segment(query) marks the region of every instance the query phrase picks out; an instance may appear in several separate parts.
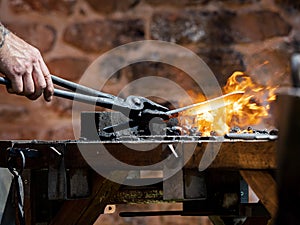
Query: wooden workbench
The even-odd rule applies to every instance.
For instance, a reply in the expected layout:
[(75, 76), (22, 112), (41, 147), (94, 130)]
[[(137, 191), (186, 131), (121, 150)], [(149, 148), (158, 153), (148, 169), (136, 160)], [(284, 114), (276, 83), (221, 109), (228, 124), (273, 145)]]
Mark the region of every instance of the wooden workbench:
[[(82, 224), (86, 225), (93, 224), (101, 212), (103, 212), (107, 204), (115, 204), (169, 202), (183, 202), (188, 200), (184, 194), (181, 199), (174, 200), (167, 198), (164, 192), (164, 182), (158, 182), (151, 185), (135, 187), (131, 187), (113, 182), (99, 175), (90, 168), (89, 164), (97, 162), (97, 158), (93, 159), (93, 155), (100, 143), (115, 157), (130, 165), (142, 166), (155, 164), (169, 157), (174, 157), (172, 152), (165, 147), (169, 144), (175, 145), (180, 158), (184, 158), (185, 165), (182, 169), (184, 172), (183, 181), (189, 173), (198, 174), (199, 166), (204, 154), (211, 159), (208, 169), (210, 176), (221, 174), (239, 174), (251, 187), (269, 213), (272, 218), (275, 214), (277, 209), (276, 186), (274, 178), (274, 171), (276, 167), (275, 141), (255, 140), (225, 140), (221, 142), (216, 140), (193, 141), (183, 140), (154, 142), (150, 140), (142, 140), (138, 142), (127, 141), (119, 142), (75, 141), (4, 141), (0, 142), (0, 167), (6, 167), (7, 147), (36, 149), (39, 153), (38, 158), (28, 158), (23, 176), (25, 187), (26, 218), (27, 224), (35, 224), (43, 219), (50, 224)], [(118, 165), (104, 159), (106, 156), (97, 150), (97, 154), (101, 159), (102, 167), (106, 167), (112, 170), (119, 170)], [(131, 146), (138, 148), (152, 144), (157, 145), (150, 151), (133, 151)], [(115, 173), (122, 179), (127, 179), (128, 171)], [(44, 214), (39, 212), (39, 207), (51, 210)], [(91, 158), (88, 163), (84, 160), (91, 151)], [(53, 147), (60, 152), (61, 157), (49, 147)], [(86, 153), (82, 155), (79, 149), (86, 149)], [(79, 182), (82, 187), (76, 187), (75, 182)], [(155, 170), (164, 170), (158, 166)], [(55, 185), (56, 190), (49, 190)], [(61, 174), (62, 169), (67, 174)], [(48, 200), (49, 194), (53, 200)], [(199, 212), (199, 216), (206, 213)], [(84, 185), (88, 184), (88, 190)], [(45, 215), (49, 218), (41, 218)], [(48, 178), (51, 172), (52, 177)], [(190, 153), (189, 149), (194, 149)], [(80, 179), (77, 178), (80, 173)], [(187, 146), (195, 146), (191, 148)]]

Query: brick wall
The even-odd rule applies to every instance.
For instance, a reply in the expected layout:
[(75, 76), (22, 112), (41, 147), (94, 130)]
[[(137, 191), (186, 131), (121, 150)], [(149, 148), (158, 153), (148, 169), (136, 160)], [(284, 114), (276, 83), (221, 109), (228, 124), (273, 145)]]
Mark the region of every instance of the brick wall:
[[(103, 53), (115, 47), (132, 41), (152, 39), (174, 42), (190, 49), (202, 58), (211, 68), (222, 87), (233, 71), (238, 70), (247, 71), (258, 83), (277, 85), (290, 85), (289, 57), (294, 52), (299, 50), (300, 32), (300, 6), (297, 1), (287, 0), (176, 0), (109, 0), (0, 0), (0, 20), (12, 31), (33, 45), (40, 49), (49, 68), (52, 73), (73, 81), (78, 81), (89, 64)], [(46, 104), (42, 99), (32, 102), (22, 97), (7, 94), (5, 89), (1, 86), (0, 109), (0, 139), (74, 139), (71, 117), (72, 102), (55, 98), (52, 103)], [(155, 63), (140, 63), (123, 70), (114, 77), (112, 82), (108, 82), (105, 90), (115, 94), (127, 83), (139, 77), (143, 74), (167, 77), (181, 84), (184, 88), (192, 89), (193, 85), (186, 74), (179, 70), (166, 65)], [(171, 222), (176, 225), (176, 220)]]

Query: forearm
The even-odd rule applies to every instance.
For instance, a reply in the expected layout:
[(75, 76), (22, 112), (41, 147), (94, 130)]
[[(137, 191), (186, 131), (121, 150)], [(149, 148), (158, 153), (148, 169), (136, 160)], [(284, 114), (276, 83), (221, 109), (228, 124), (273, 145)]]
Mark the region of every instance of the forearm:
[(50, 73), (41, 55), (40, 51), (23, 40), (16, 35), (12, 33), (0, 23), (0, 72), (6, 76), (10, 80), (11, 84), (8, 88), (8, 92), (23, 95), (24, 95), (33, 100), (39, 97), (43, 93), (46, 100), (50, 101), (53, 94), (53, 86), (51, 78)]
[(5, 28), (3, 24), (0, 22), (0, 48), (2, 48), (5, 42), (6, 36), (11, 32), (6, 28)]

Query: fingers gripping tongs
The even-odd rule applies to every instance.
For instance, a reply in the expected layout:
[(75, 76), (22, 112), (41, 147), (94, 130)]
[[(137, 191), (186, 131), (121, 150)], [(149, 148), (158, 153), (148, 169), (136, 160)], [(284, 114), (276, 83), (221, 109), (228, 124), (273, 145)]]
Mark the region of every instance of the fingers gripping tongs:
[[(66, 80), (53, 75), (51, 76), (54, 84), (68, 90), (64, 90), (55, 88), (54, 91), (54, 96), (72, 100), (89, 104), (99, 106), (121, 112), (123, 114), (128, 117), (129, 121), (123, 124), (118, 124), (112, 127), (108, 127), (105, 131), (108, 132), (112, 132), (115, 128), (120, 130), (125, 128), (137, 126), (141, 123), (146, 123), (155, 117), (158, 117), (164, 119), (168, 119), (169, 117), (166, 113), (169, 109), (154, 102), (144, 97), (138, 96), (129, 96), (125, 99), (106, 93), (101, 92), (91, 88)], [(0, 84), (3, 84), (7, 86), (11, 85), (9, 80), (4, 77), (0, 77)]]

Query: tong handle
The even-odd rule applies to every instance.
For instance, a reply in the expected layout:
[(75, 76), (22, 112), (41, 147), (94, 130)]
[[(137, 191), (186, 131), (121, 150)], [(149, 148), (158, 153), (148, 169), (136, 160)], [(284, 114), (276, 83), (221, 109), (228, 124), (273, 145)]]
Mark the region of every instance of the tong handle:
[(6, 78), (4, 77), (0, 77), (0, 84), (7, 85), (5, 86), (10, 86), (11, 85), (10, 81)]
[(132, 110), (128, 105), (123, 102), (125, 101), (119, 98), (113, 99), (102, 97), (92, 96), (79, 93), (76, 93), (68, 91), (58, 89), (54, 89), (54, 96), (55, 96), (84, 103), (88, 104), (102, 107), (119, 111), (124, 114), (128, 114), (130, 110)]
[[(101, 92), (91, 88), (66, 80), (53, 75), (51, 75), (51, 76), (53, 83), (64, 88), (66, 88), (72, 91), (96, 97), (101, 97), (110, 99), (114, 99), (119, 98), (115, 96), (110, 94)], [(4, 77), (0, 77), (0, 84), (7, 85), (5, 86), (9, 86), (11, 85), (10, 81), (6, 78)], [(59, 97), (63, 97), (62, 92), (59, 92)]]
[[(128, 105), (124, 103), (124, 100), (115, 96), (104, 93), (91, 89), (81, 85), (76, 85), (76, 83), (70, 82), (60, 78), (56, 77), (55, 76), (53, 83), (58, 84), (59, 84), (63, 87), (70, 89), (76, 90), (77, 87), (82, 88), (83, 92), (91, 94), (89, 95), (57, 89), (54, 89), (54, 96), (85, 103), (93, 105), (95, 105), (103, 107), (110, 109), (114, 109), (119, 111), (125, 114), (129, 113), (130, 110), (132, 110)], [(5, 85), (10, 87), (11, 83), (8, 79), (4, 77), (0, 77), (0, 84), (1, 84)], [(99, 97), (100, 92), (102, 95)], [(96, 96), (94, 95), (97, 94)]]
[(291, 65), (292, 81), (293, 85), (295, 88), (299, 88), (300, 86), (300, 54), (298, 53), (294, 54), (293, 54), (291, 58)]
[(114, 99), (119, 98), (115, 96), (110, 94), (101, 92), (91, 88), (78, 84), (64, 79), (56, 76), (55, 75), (51, 75), (51, 76), (53, 83), (64, 88), (66, 88), (72, 91), (83, 94), (99, 97)]

